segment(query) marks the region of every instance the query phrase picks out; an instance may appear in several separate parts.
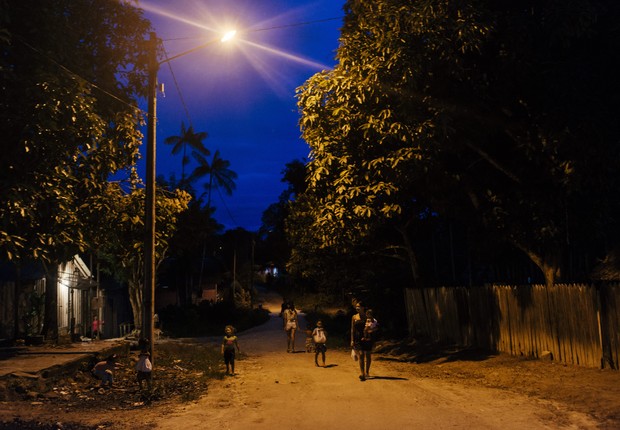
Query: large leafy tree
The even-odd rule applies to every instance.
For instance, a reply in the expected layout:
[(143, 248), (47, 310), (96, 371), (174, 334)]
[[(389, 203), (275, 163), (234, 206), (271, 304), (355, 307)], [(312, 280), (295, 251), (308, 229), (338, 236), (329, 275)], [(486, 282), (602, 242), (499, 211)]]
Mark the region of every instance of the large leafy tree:
[[(3, 137), (3, 155), (0, 159), (0, 257), (17, 262), (29, 259), (42, 260), (52, 268), (72, 255), (91, 246), (85, 239), (88, 220), (95, 218), (93, 201), (103, 197), (109, 175), (135, 163), (142, 136), (138, 129), (143, 114), (137, 109), (137, 98), (145, 94), (146, 60), (143, 41), (150, 25), (132, 3), (107, 0), (62, 0), (51, 2), (25, 1), (7, 3), (2, 12), (4, 28), (0, 40), (0, 87), (4, 96), (0, 99), (0, 133)], [(54, 274), (51, 268), (49, 289), (55, 288)], [(47, 316), (53, 319), (52, 302), (47, 304)], [(46, 321), (46, 326), (54, 330), (54, 322)]]
[[(340, 63), (334, 70), (315, 75), (298, 91), (303, 137), (311, 147), (309, 199), (315, 201), (302, 212), (312, 224), (308, 230), (321, 245), (345, 247), (358, 242), (389, 225), (401, 233), (402, 244), (415, 279), (417, 275), (415, 249), (409, 232), (430, 208), (478, 224), (525, 252), (551, 283), (560, 274), (561, 254), (569, 237), (590, 240), (617, 231), (617, 221), (610, 216), (616, 208), (617, 178), (612, 166), (618, 164), (617, 124), (601, 127), (601, 119), (613, 117), (618, 108), (610, 94), (617, 94), (617, 82), (603, 61), (619, 47), (618, 33), (613, 31), (619, 7), (612, 1), (585, 0), (500, 3), (485, 1), (403, 1), (348, 2), (338, 57)], [(601, 205), (602, 213), (585, 212), (582, 205)], [(586, 236), (582, 225), (597, 226), (597, 231)]]
[(141, 46), (148, 24), (136, 9), (128, 4), (110, 1), (61, 1), (42, 4), (35, 1), (11, 3), (7, 10), (9, 42), (2, 47), (0, 75), (3, 97), (0, 103), (1, 129), (4, 144), (0, 167), (2, 235), (3, 240), (0, 244), (4, 258), (15, 260), (26, 258), (56, 260), (59, 254), (72, 253), (85, 247), (81, 214), (89, 210), (86, 200), (99, 196), (106, 185), (109, 175), (135, 163), (142, 136), (138, 129), (140, 115), (135, 99), (143, 93), (144, 73)]
[[(106, 270), (113, 274), (117, 280), (128, 284), (129, 296), (133, 312), (135, 327), (141, 327), (142, 321), (142, 302), (144, 271), (144, 232), (145, 194), (143, 188), (133, 188), (130, 192), (126, 192), (117, 184), (112, 183), (106, 189), (106, 200), (109, 204), (106, 208), (100, 207), (102, 220), (115, 228), (107, 230), (105, 243), (100, 250), (100, 255), (105, 264)], [(156, 212), (155, 263), (157, 268), (165, 258), (169, 248), (171, 240), (177, 230), (178, 219), (188, 208), (191, 197), (186, 191), (178, 190), (171, 192), (162, 189), (156, 194)]]

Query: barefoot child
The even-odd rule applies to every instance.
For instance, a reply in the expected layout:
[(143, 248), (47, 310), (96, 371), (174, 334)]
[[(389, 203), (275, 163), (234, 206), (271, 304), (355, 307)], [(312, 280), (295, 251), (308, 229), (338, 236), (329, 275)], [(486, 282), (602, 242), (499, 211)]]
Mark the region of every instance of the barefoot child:
[(234, 376), (235, 374), (235, 347), (238, 353), (240, 352), (238, 343), (237, 336), (234, 335), (235, 331), (234, 327), (228, 324), (225, 328), (225, 335), (222, 342), (221, 348), (221, 352), (224, 357), (224, 359), (226, 366), (226, 374)]
[(142, 351), (139, 356), (137, 364), (136, 363), (137, 379), (141, 391), (142, 387), (142, 381), (146, 381), (147, 387), (150, 391), (151, 387), (152, 375), (152, 364), (150, 360), (150, 356), (149, 352)]
[(94, 376), (101, 380), (101, 387), (105, 387), (107, 383), (108, 389), (112, 387), (114, 380), (114, 371), (116, 367), (116, 353), (106, 358), (106, 360), (98, 362), (94, 367), (92, 372)]
[(317, 321), (317, 327), (313, 331), (312, 336), (314, 341), (315, 347), (315, 364), (318, 368), (319, 366), (318, 360), (319, 352), (322, 356), (322, 364), (325, 368), (326, 339), (326, 333), (323, 327), (323, 324), (321, 320)]

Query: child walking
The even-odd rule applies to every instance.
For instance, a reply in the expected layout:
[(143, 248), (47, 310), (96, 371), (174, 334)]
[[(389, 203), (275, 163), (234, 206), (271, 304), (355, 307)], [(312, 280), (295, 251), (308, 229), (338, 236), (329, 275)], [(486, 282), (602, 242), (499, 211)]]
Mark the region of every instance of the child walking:
[(317, 320), (317, 327), (313, 330), (312, 337), (314, 341), (315, 347), (315, 365), (319, 368), (318, 358), (320, 352), (322, 359), (322, 366), (325, 367), (326, 339), (327, 341), (326, 333), (323, 327), (322, 320)]
[(240, 352), (237, 336), (235, 336), (235, 328), (231, 325), (227, 325), (225, 328), (225, 335), (222, 342), (221, 348), (221, 352), (224, 357), (224, 359), (226, 366), (226, 374), (233, 376), (235, 375), (235, 347), (237, 352)]
[(141, 391), (142, 390), (143, 382), (141, 381), (146, 381), (147, 387), (150, 391), (151, 387), (152, 375), (152, 364), (150, 360), (150, 353), (146, 351), (142, 351), (139, 355), (138, 361), (136, 365), (137, 376), (137, 380)]

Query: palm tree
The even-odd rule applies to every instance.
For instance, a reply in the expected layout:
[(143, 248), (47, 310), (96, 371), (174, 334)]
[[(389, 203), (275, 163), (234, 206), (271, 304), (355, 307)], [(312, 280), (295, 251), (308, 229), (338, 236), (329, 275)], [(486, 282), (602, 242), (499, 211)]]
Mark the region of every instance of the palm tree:
[(188, 179), (191, 182), (208, 175), (210, 180), (203, 185), (208, 192), (207, 208), (210, 208), (211, 194), (213, 186), (223, 188), (227, 195), (231, 195), (236, 186), (235, 181), (237, 174), (230, 169), (230, 161), (221, 158), (219, 150), (216, 150), (210, 163), (202, 154), (197, 151), (193, 151), (192, 155), (198, 164)]
[(171, 136), (165, 139), (164, 144), (173, 145), (172, 154), (175, 155), (183, 148), (182, 169), (182, 174), (181, 183), (185, 182), (185, 167), (188, 163), (189, 159), (186, 155), (186, 149), (188, 145), (196, 152), (205, 156), (210, 155), (210, 151), (205, 147), (202, 141), (208, 137), (207, 132), (194, 132), (192, 124), (186, 129), (184, 124), (182, 121), (180, 135), (176, 136)]

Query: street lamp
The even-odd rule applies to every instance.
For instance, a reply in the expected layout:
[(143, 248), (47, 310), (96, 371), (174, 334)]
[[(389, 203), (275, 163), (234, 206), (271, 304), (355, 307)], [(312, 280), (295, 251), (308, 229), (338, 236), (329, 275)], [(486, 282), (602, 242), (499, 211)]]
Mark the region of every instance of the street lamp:
[(227, 42), (235, 36), (236, 31), (229, 31), (220, 39), (216, 39), (161, 61), (157, 60), (157, 50), (158, 42), (155, 32), (151, 32), (149, 42), (148, 86), (147, 129), (146, 182), (145, 219), (146, 232), (145, 236), (144, 277), (143, 302), (142, 329), (141, 338), (149, 340), (149, 351), (153, 362), (154, 354), (153, 348), (154, 340), (154, 323), (155, 273), (156, 202), (155, 198), (156, 188), (156, 115), (157, 93), (157, 76), (160, 66), (182, 56), (199, 50), (218, 41)]

